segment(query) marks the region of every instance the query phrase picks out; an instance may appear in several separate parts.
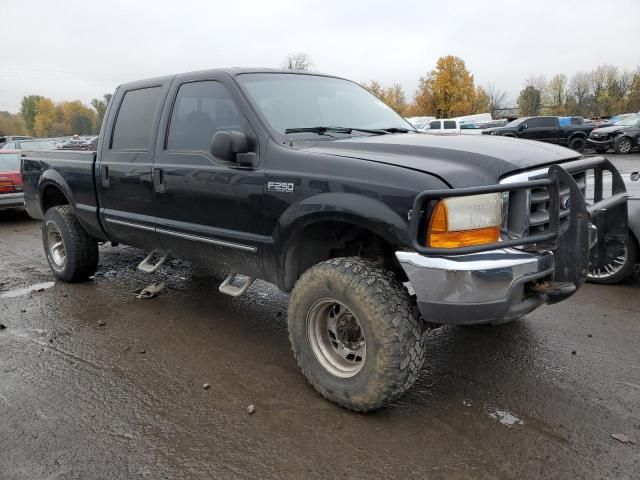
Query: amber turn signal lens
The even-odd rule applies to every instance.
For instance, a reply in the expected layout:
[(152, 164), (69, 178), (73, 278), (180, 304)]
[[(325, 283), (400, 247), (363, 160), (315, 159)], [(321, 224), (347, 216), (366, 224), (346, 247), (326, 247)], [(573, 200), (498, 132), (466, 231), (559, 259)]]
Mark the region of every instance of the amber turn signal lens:
[[(500, 234), (500, 229), (499, 225), (491, 225), (468, 229), (462, 229), (451, 231), (450, 218), (451, 213), (447, 205), (447, 201), (443, 200), (437, 204), (431, 216), (427, 236), (427, 246), (434, 248), (454, 248), (487, 244), (499, 242)], [(497, 221), (498, 216), (489, 220)]]
[(500, 234), (500, 227), (487, 227), (478, 229), (464, 231), (450, 232), (430, 232), (428, 236), (428, 246), (435, 248), (455, 248), (459, 247), (480, 245), (494, 243), (498, 242)]

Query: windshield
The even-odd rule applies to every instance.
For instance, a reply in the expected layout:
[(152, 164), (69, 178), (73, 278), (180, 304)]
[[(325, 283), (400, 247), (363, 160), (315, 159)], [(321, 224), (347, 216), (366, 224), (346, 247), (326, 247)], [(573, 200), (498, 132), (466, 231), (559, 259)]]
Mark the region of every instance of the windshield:
[(518, 126), (526, 120), (528, 118), (520, 118), (515, 120), (514, 120), (506, 125), (504, 126), (507, 127), (516, 127)]
[(619, 126), (624, 126), (633, 127), (638, 126), (639, 123), (640, 125), (640, 117), (636, 116), (630, 116), (626, 118), (615, 123)]
[(313, 75), (264, 73), (265, 74), (242, 74), (237, 77), (240, 82), (273, 129), (282, 134), (288, 129), (307, 128), (323, 126), (334, 126), (365, 129), (381, 129), (396, 128), (413, 130), (412, 126), (394, 111), (363, 88), (352, 82), (334, 78)]
[(20, 171), (20, 153), (8, 153), (6, 154), (0, 154), (0, 171)]
[(19, 145), (20, 149), (29, 151), (40, 150), (54, 149), (55, 145), (49, 141), (22, 141)]

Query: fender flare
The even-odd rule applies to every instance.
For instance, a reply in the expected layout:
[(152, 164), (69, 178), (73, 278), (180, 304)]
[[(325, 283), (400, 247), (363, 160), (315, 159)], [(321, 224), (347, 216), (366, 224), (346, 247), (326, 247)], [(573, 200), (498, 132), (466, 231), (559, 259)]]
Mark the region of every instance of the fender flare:
[(308, 226), (314, 224), (325, 221), (340, 221), (352, 224), (370, 230), (389, 243), (410, 245), (408, 220), (404, 219), (387, 205), (379, 200), (353, 193), (335, 192), (328, 192), (305, 198), (301, 202), (291, 205), (280, 217), (277, 228), (273, 235), (276, 246), (285, 246), (292, 237)]
[(58, 188), (64, 195), (71, 206), (75, 209), (76, 203), (75, 196), (68, 184), (59, 172), (53, 169), (47, 169), (42, 174), (38, 183), (38, 197), (37, 199), (43, 214), (44, 214), (43, 202), (44, 198), (44, 192), (47, 187), (52, 186)]
[(304, 199), (300, 202), (292, 205), (282, 214), (273, 235), (274, 243), (272, 253), (275, 261), (274, 282), (283, 288), (288, 284), (285, 276), (288, 256), (296, 246), (300, 237), (307, 228), (327, 222), (334, 221), (362, 228), (372, 233), (391, 245), (410, 245), (408, 220), (402, 218), (402, 216), (378, 199), (364, 196), (354, 193), (335, 192), (331, 193), (323, 193)]

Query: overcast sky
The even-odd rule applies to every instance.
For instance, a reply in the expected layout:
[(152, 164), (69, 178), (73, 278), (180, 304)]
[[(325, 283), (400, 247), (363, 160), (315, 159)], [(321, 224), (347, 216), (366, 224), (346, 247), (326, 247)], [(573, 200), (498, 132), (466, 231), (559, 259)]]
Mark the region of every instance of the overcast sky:
[(334, 1), (274, 0), (258, 1), (132, 0), (128, 1), (86, 0), (1, 0), (0, 5), (0, 43), (3, 53), (0, 65), (0, 110), (18, 111), (22, 95), (41, 94), (56, 101), (78, 99), (86, 102), (114, 89), (118, 84), (153, 76), (219, 67), (240, 66), (279, 67), (287, 53), (302, 51), (311, 54), (317, 70), (350, 78), (360, 82), (376, 79), (384, 86), (401, 82), (409, 99), (413, 96), (419, 77), (433, 68), (437, 57), (452, 54), (462, 57), (480, 86), (491, 82), (515, 99), (526, 77), (589, 70), (604, 62), (631, 70), (640, 66), (640, 0), (604, 0), (454, 1)]

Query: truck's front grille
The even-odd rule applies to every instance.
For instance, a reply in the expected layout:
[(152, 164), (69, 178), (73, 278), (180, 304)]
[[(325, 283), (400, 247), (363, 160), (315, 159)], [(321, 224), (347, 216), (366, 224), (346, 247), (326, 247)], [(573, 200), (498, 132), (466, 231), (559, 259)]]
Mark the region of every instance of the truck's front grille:
[[(549, 195), (548, 188), (531, 188), (529, 214), (529, 233), (537, 233), (548, 230), (549, 226)], [(562, 230), (568, 227), (570, 209), (570, 205), (567, 200), (569, 193), (569, 187), (564, 187), (560, 189), (560, 215), (559, 229)], [(582, 191), (584, 196), (586, 193), (586, 171), (572, 174), (572, 176)]]
[[(510, 238), (520, 238), (527, 235), (540, 233), (550, 230), (550, 218), (549, 211), (550, 207), (549, 192), (548, 187), (538, 187), (530, 189), (510, 192), (507, 213), (503, 227), (503, 234)], [(560, 212), (559, 231), (568, 228), (569, 224), (570, 203), (569, 198), (569, 187), (561, 187), (560, 192)], [(543, 179), (547, 177), (547, 169), (542, 169), (511, 176), (504, 179), (500, 183), (511, 183), (532, 180)], [(570, 173), (586, 197), (587, 191), (587, 170)]]

